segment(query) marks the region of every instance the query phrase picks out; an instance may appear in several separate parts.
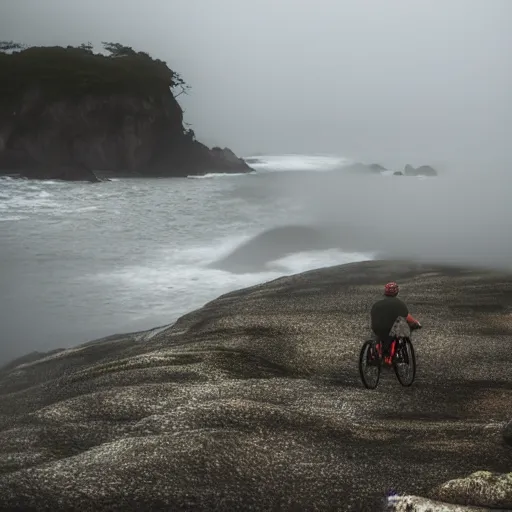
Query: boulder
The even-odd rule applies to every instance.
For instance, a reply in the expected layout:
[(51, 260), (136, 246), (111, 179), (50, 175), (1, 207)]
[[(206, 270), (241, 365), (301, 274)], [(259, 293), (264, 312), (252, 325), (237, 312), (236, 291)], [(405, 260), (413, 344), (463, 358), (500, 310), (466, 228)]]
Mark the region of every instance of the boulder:
[(405, 174), (401, 171), (395, 171), (393, 174), (393, 175), (398, 176), (402, 176)]
[(494, 508), (512, 508), (512, 473), (500, 474), (487, 471), (478, 471), (469, 475), (468, 477), (451, 480), (440, 486), (436, 492), (436, 497), (444, 501), (455, 504)]
[(416, 496), (400, 496), (398, 497), (388, 498), (388, 501), (386, 510), (389, 512), (488, 512), (488, 508), (466, 506), (462, 505), (450, 504)]

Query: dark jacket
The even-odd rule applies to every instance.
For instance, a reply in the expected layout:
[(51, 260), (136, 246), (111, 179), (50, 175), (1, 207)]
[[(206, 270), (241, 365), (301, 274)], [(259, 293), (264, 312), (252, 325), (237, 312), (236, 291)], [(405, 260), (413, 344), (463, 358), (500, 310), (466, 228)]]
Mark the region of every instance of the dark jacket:
[(409, 312), (405, 303), (397, 297), (385, 297), (374, 304), (371, 310), (371, 326), (373, 331), (379, 339), (383, 340), (387, 338), (394, 324), (398, 317), (409, 318)]

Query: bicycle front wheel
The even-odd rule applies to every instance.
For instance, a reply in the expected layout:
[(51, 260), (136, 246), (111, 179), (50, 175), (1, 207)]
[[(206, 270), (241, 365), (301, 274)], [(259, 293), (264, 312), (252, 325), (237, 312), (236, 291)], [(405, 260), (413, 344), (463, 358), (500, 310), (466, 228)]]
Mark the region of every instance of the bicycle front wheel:
[(375, 389), (379, 383), (381, 367), (380, 357), (377, 352), (375, 340), (368, 340), (363, 345), (360, 352), (359, 363), (359, 369), (362, 382), (367, 389)]
[(396, 375), (398, 380), (402, 386), (407, 387), (411, 386), (415, 379), (416, 371), (416, 362), (414, 349), (410, 339), (404, 339), (399, 342), (397, 351), (394, 357), (393, 364)]

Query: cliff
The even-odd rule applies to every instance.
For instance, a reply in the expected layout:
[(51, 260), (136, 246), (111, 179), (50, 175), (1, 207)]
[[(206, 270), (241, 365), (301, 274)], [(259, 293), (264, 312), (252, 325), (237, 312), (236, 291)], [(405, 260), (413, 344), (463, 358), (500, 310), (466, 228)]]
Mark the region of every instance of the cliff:
[[(222, 510), (330, 510), (368, 512), (384, 510), (386, 495), (400, 494), (387, 510), (469, 511), (512, 506), (512, 451), (505, 426), (512, 414), (512, 367), (511, 334), (512, 279), (511, 275), (394, 262), (374, 261), (315, 270), (228, 294), (179, 319), (173, 326), (148, 332), (115, 336), (48, 354), (34, 354), (10, 364), (0, 374), (0, 510)], [(368, 335), (368, 313), (372, 303), (382, 292), (382, 284), (391, 279), (399, 280), (404, 298), (425, 327), (413, 338), (418, 364), (417, 381), (409, 388), (401, 388), (393, 374), (384, 374), (376, 391), (362, 387), (357, 364), (360, 347)]]
[(0, 52), (0, 172), (19, 172), (29, 177), (53, 177), (59, 173), (66, 179), (87, 177), (89, 170), (120, 174), (136, 173), (148, 176), (182, 176), (212, 172), (242, 172), (250, 170), (246, 163), (238, 158), (229, 150), (211, 150), (194, 139), (193, 132), (184, 128), (182, 110), (172, 90), (187, 87), (184, 81), (162, 61), (152, 59), (149, 55), (118, 45), (109, 45), (116, 49), (109, 56), (93, 53), (90, 48), (34, 47), (8, 54)]

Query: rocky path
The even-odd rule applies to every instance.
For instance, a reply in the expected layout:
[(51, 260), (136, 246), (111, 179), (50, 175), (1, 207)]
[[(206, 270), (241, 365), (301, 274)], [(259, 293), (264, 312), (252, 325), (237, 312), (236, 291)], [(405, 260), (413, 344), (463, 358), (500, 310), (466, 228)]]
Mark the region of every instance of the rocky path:
[[(157, 333), (119, 336), (60, 352), (3, 371), (0, 376), (0, 510), (260, 510), (383, 510), (386, 494), (414, 495), (481, 506), (506, 504), (511, 495), (510, 483), (500, 479), (505, 498), (484, 495), (485, 484), (438, 489), (444, 482), (482, 470), (503, 473), (512, 471), (512, 448), (503, 441), (503, 427), (512, 417), (512, 277), (500, 274), (428, 267), (396, 262), (365, 262), (308, 272), (223, 296), (181, 319), (173, 326)], [(391, 371), (384, 374), (376, 391), (365, 390), (360, 383), (357, 364), (359, 349), (368, 334), (368, 310), (387, 280), (398, 280), (412, 312), (426, 327), (414, 337), (418, 365), (417, 382), (410, 388), (402, 388)], [(421, 510), (427, 501), (413, 498), (415, 505), (396, 504), (396, 510)]]

